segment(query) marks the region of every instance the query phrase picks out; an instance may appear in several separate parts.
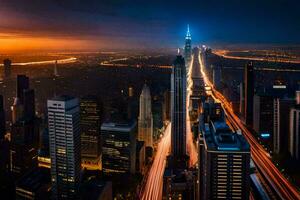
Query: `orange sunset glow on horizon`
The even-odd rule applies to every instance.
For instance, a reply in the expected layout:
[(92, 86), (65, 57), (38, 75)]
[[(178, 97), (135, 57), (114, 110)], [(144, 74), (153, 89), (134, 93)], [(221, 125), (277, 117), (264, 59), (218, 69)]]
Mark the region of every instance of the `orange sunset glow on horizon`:
[(55, 50), (79, 50), (94, 49), (98, 49), (98, 48), (101, 44), (98, 40), (96, 44), (90, 40), (69, 38), (62, 38), (40, 37), (22, 37), (0, 33), (0, 52), (2, 53), (9, 52), (32, 51), (36, 51), (40, 50), (45, 51), (50, 50), (48, 51)]

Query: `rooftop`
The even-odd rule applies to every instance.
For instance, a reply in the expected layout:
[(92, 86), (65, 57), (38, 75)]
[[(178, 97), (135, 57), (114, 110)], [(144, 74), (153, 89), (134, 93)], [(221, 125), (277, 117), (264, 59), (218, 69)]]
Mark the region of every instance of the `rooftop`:
[(98, 199), (99, 197), (105, 189), (107, 187), (111, 187), (111, 182), (107, 182), (101, 181), (94, 179), (92, 179), (87, 182), (82, 184), (81, 188), (80, 189), (80, 199), (87, 199), (91, 200)]
[(205, 130), (204, 139), (205, 145), (208, 150), (213, 151), (221, 151), (232, 152), (236, 151), (245, 152), (250, 152), (250, 147), (248, 143), (243, 136), (231, 131), (231, 130), (225, 121), (210, 121), (209, 128)]
[(38, 168), (24, 175), (16, 184), (16, 189), (20, 188), (20, 189), (29, 191), (36, 192), (41, 188), (44, 186), (49, 184), (49, 188), (50, 186), (50, 173), (49, 169), (46, 169)]
[(126, 122), (119, 123), (117, 122), (106, 122), (102, 124), (101, 129), (102, 130), (119, 131), (123, 132), (127, 132), (132, 131), (133, 127), (134, 129), (136, 125), (136, 121), (128, 121)]
[(74, 99), (75, 99), (75, 97), (67, 95), (60, 95), (62, 96), (57, 96), (52, 98), (51, 100), (58, 101), (68, 101)]

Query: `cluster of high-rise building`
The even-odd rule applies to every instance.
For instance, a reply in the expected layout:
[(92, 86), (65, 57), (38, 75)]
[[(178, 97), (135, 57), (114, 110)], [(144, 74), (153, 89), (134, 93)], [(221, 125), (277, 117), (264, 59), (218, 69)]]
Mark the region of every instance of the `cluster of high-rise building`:
[[(185, 58), (179, 55), (176, 58), (173, 65), (171, 79), (171, 117), (172, 126), (171, 135), (171, 150), (170, 155), (167, 160), (167, 165), (164, 173), (163, 186), (163, 199), (185, 199), (189, 200), (198, 199), (248, 199), (250, 192), (250, 146), (244, 137), (240, 133), (235, 131), (227, 124), (224, 112), (220, 103), (216, 103), (209, 95), (209, 92), (205, 86), (203, 78), (200, 69), (200, 64), (198, 58), (200, 52), (198, 48), (193, 49), (194, 59), (191, 64), (192, 68), (190, 76), (193, 83), (189, 97), (187, 97), (187, 77), (186, 64), (185, 59), (189, 62), (190, 54), (185, 54)], [(186, 133), (187, 135), (186, 124), (191, 122), (191, 126), (198, 145), (198, 159), (197, 168), (188, 165), (189, 157), (187, 154)], [(216, 88), (220, 84), (221, 70), (218, 68), (214, 68), (213, 80), (216, 84)], [(190, 121), (186, 122), (187, 107), (189, 110)], [(189, 29), (187, 37), (187, 43), (191, 45)], [(186, 105), (186, 98), (189, 98), (189, 106)]]
[[(102, 174), (116, 176), (120, 174), (144, 174), (147, 165), (153, 156), (154, 144), (153, 127), (152, 100), (149, 86), (144, 84), (139, 100), (139, 116), (135, 120), (129, 110), (127, 119), (112, 116), (104, 121), (103, 105), (99, 97), (90, 95), (79, 98), (66, 95), (55, 96), (47, 101), (47, 115), (36, 115), (34, 90), (30, 88), (30, 79), (25, 75), (17, 75), (16, 88), (16, 96), (11, 107), (11, 120), (5, 119), (4, 98), (0, 95), (0, 147), (1, 159), (0, 166), (4, 173), (11, 174), (15, 191), (10, 193), (12, 198), (23, 199), (73, 199), (87, 197), (91, 199), (112, 199), (112, 183), (93, 178)], [(164, 104), (164, 120), (169, 120), (170, 109)], [(129, 99), (133, 96), (133, 88), (129, 88)], [(89, 194), (89, 189), (94, 189), (93, 193)], [(170, 100), (166, 92), (165, 99)], [(11, 124), (6, 124), (6, 121), (11, 121)]]
[(294, 95), (289, 92), (285, 81), (281, 80), (275, 80), (271, 88), (263, 88), (255, 87), (255, 77), (253, 64), (251, 63), (246, 65), (245, 70), (244, 82), (241, 86), (240, 99), (240, 107), (244, 107), (244, 109), (240, 109), (241, 113), (244, 117), (245, 122), (249, 127), (253, 128), (254, 132), (257, 136), (269, 150), (272, 153), (278, 155), (286, 155), (286, 159), (289, 155), (292, 160), (299, 161), (298, 153), (300, 149), (298, 143), (299, 133), (299, 122), (297, 112), (299, 109), (299, 91), (295, 90)]
[(250, 146), (242, 135), (234, 132), (228, 125), (225, 120), (223, 111), (221, 105), (216, 103), (212, 100), (208, 100), (208, 102), (204, 102), (200, 121), (199, 148), (198, 168), (199, 186), (199, 199), (249, 199), (250, 175)]

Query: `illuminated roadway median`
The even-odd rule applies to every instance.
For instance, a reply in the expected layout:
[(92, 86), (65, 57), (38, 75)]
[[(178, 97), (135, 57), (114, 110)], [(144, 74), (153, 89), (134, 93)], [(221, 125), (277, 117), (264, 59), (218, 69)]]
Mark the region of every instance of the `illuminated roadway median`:
[(206, 76), (200, 55), (199, 54), (199, 59), (201, 72), (203, 76), (205, 84), (211, 87), (212, 91), (212, 97), (217, 100), (221, 103), (225, 111), (227, 118), (236, 128), (241, 130), (243, 134), (249, 143), (251, 147), (251, 156), (258, 170), (265, 178), (272, 187), (277, 194), (281, 199), (294, 199), (292, 200), (300, 199), (300, 195), (296, 188), (292, 185), (276, 167), (271, 160), (269, 155), (264, 149), (257, 141), (256, 139), (239, 118), (233, 111), (230, 104), (226, 98), (219, 92), (213, 87), (213, 85)]

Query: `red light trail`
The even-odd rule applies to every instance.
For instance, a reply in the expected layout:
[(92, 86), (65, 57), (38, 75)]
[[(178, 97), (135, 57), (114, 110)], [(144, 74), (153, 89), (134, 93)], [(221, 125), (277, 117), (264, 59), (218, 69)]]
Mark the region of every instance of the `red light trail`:
[(269, 183), (275, 190), (281, 199), (300, 199), (300, 195), (296, 188), (284, 177), (273, 163), (270, 158), (268, 154), (264, 149), (257, 141), (256, 139), (243, 123), (237, 116), (233, 111), (230, 104), (226, 98), (219, 92), (214, 88), (212, 83), (208, 79), (205, 73), (204, 68), (200, 54), (199, 57), (201, 72), (204, 78), (205, 84), (211, 87), (212, 91), (212, 97), (217, 100), (221, 103), (225, 111), (227, 118), (236, 128), (241, 130), (243, 134), (249, 143), (251, 147), (251, 156), (254, 162), (260, 173), (262, 173)]
[(161, 140), (158, 144), (156, 155), (150, 170), (144, 190), (143, 190), (141, 199), (144, 200), (155, 200), (162, 199), (163, 177), (164, 171), (166, 164), (166, 158), (169, 153), (169, 152), (171, 145), (171, 123), (169, 123), (165, 130), (165, 132)]

